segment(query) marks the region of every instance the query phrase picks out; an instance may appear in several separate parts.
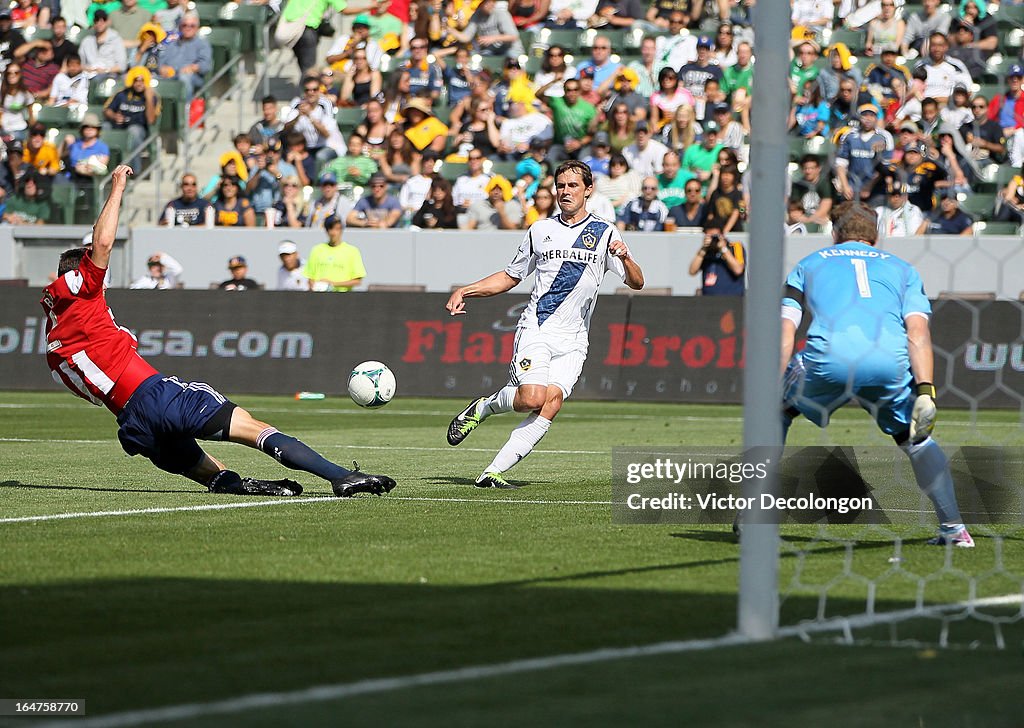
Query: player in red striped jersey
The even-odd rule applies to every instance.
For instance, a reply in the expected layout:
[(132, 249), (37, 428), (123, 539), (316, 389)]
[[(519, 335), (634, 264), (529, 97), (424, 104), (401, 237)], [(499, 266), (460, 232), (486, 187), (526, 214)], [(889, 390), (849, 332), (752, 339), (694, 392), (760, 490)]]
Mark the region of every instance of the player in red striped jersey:
[(244, 495), (299, 495), (302, 486), (288, 479), (272, 481), (243, 478), (201, 448), (196, 439), (232, 441), (262, 450), (287, 467), (312, 473), (330, 481), (335, 494), (345, 498), (360, 493), (383, 494), (396, 486), (392, 478), (345, 469), (325, 459), (302, 442), (258, 420), (203, 382), (185, 382), (160, 374), (138, 354), (135, 336), (117, 324), (105, 300), (104, 278), (115, 238), (121, 202), (131, 168), (122, 164), (112, 174), (110, 194), (93, 229), (92, 245), (68, 250), (61, 255), (56, 280), (46, 288), (41, 302), (46, 315), (47, 363), (55, 379), (92, 404), (105, 406), (118, 417), (118, 438), (128, 455), (143, 454), (162, 470), (183, 475), (217, 492)]

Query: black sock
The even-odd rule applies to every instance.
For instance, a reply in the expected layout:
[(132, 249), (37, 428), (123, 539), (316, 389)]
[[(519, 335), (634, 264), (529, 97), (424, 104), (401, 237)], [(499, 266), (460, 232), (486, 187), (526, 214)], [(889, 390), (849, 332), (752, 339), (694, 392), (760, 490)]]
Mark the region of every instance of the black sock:
[(351, 471), (327, 460), (298, 439), (279, 432), (274, 428), (267, 428), (257, 438), (257, 445), (261, 450), (275, 459), (288, 468), (305, 471), (311, 473), (329, 481), (333, 481), (348, 475)]

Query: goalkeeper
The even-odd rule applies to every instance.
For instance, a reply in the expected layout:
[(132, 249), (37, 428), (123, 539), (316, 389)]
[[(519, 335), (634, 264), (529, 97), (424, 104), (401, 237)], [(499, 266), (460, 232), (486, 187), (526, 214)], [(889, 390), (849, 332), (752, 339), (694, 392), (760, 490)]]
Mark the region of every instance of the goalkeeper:
[[(784, 369), (783, 439), (796, 415), (802, 414), (821, 428), (827, 426), (830, 414), (851, 399), (870, 412), (879, 426), (909, 456), (917, 483), (933, 502), (941, 526), (930, 544), (972, 548), (975, 544), (961, 520), (948, 461), (940, 446), (930, 437), (936, 417), (933, 356), (929, 326), (931, 308), (919, 275), (913, 267), (893, 254), (873, 248), (878, 237), (874, 210), (859, 202), (843, 202), (832, 211), (834, 245), (803, 258), (788, 276), (782, 303), (782, 365)], [(795, 335), (805, 311), (813, 317), (804, 351), (794, 354)]]

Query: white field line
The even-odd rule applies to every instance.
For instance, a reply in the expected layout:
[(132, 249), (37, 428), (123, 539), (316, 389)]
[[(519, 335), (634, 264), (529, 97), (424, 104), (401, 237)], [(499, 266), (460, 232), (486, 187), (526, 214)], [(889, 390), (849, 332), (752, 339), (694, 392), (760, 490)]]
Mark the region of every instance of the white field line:
[[(312, 503), (335, 503), (350, 500), (326, 496), (257, 500), (240, 502), (170, 507), (155, 507), (151, 508), (67, 513), (0, 518), (0, 525), (8, 524), (53, 521), (77, 519), (158, 514), (180, 512), (195, 512)], [(474, 503), (490, 505), (549, 505), (562, 506), (595, 505), (607, 506), (614, 505), (612, 501), (524, 499), (455, 498), (434, 497), (388, 496), (388, 500), (448, 503)]]
[[(579, 653), (562, 654), (402, 676), (318, 686), (293, 691), (258, 693), (222, 700), (108, 714), (89, 718), (36, 724), (48, 728), (118, 728), (195, 719), (215, 715), (227, 715), (288, 706), (323, 702), (421, 687), (461, 683), (491, 678), (620, 660), (707, 650), (751, 644), (744, 636), (731, 633), (718, 638), (664, 642), (641, 646), (605, 648)], [(1021, 593), (964, 602), (827, 620), (822, 622), (784, 627), (778, 630), (777, 638), (785, 638), (835, 630), (847, 632), (855, 628), (888, 623), (964, 610), (971, 612), (979, 608), (1022, 604)]]

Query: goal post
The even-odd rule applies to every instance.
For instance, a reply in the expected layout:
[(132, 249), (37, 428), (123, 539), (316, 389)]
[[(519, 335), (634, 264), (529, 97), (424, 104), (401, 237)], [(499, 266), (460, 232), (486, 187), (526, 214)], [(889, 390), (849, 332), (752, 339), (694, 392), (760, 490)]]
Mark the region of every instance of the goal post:
[[(751, 189), (749, 271), (744, 314), (746, 331), (743, 408), (743, 449), (749, 453), (756, 447), (781, 447), (782, 430), (780, 417), (781, 389), (779, 370), (781, 347), (780, 291), (783, 279), (786, 174), (788, 158), (787, 122), (789, 111), (788, 75), (791, 7), (787, 0), (761, 0), (756, 6), (754, 23), (757, 41), (756, 84), (757, 103), (752, 107), (751, 154), (748, 175)], [(737, 631), (751, 640), (766, 640), (776, 637), (779, 621), (778, 574), (779, 550), (779, 525), (751, 523), (745, 526), (741, 542)], [(743, 495), (753, 497), (764, 487), (772, 488), (772, 471), (766, 481), (748, 480)]]

